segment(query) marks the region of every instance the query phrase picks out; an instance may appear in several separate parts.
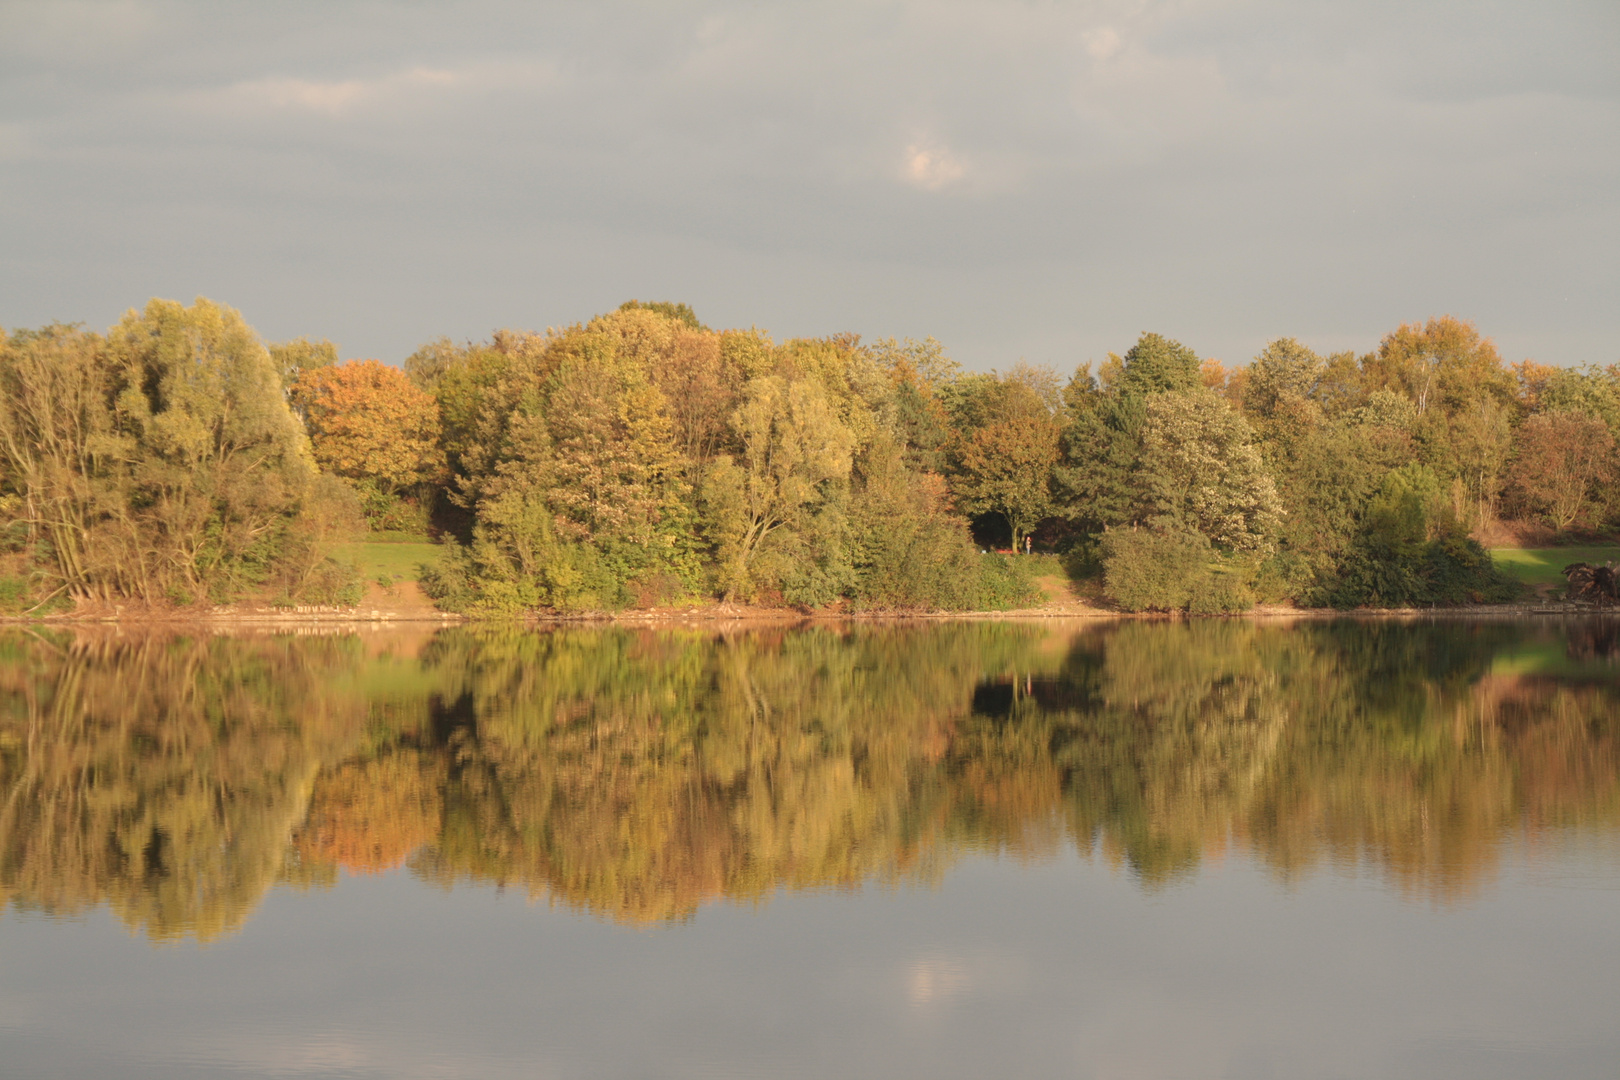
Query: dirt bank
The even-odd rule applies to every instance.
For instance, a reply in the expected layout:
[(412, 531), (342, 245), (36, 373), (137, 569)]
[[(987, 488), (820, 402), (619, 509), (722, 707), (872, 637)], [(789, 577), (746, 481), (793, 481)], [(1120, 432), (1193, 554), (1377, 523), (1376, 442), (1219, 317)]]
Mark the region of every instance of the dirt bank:
[[(1020, 610), (967, 612), (851, 611), (841, 606), (812, 610), (713, 602), (639, 610), (529, 615), (524, 621), (535, 624), (700, 625), (732, 624), (793, 625), (809, 622), (921, 620), (1062, 620), (1177, 619), (1189, 616), (1122, 613), (1064, 579), (1051, 577), (1037, 580), (1046, 596), (1044, 603)], [(279, 607), (246, 603), (204, 608), (173, 608), (123, 604), (82, 605), (72, 611), (33, 619), (10, 617), (0, 621), (13, 623), (206, 624), (217, 626), (294, 627), (311, 625), (427, 628), (469, 622), (468, 617), (438, 610), (414, 582), (400, 582), (385, 588), (372, 582), (364, 599), (354, 607)], [(1511, 604), (1426, 608), (1337, 610), (1296, 608), (1290, 605), (1263, 605), (1233, 618), (1260, 619), (1318, 619), (1344, 617), (1403, 619), (1430, 617), (1498, 619), (1605, 614), (1590, 606), (1538, 598)]]

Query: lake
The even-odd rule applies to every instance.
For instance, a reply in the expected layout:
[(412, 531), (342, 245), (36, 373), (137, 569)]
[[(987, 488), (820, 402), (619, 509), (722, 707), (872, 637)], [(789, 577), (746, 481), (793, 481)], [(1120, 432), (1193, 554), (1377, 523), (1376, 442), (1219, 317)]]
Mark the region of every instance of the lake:
[(90, 628), (0, 632), (0, 1076), (95, 1077), (1614, 1077), (1620, 1057), (1620, 619), (1539, 621), (904, 622), (745, 628), (516, 628), (268, 633)]

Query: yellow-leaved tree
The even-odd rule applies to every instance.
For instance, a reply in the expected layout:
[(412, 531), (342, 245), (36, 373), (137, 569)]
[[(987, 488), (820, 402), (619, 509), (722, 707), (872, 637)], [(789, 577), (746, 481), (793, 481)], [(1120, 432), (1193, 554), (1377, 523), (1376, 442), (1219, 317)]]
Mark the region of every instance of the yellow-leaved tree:
[(731, 415), (731, 426), (740, 445), (740, 454), (717, 458), (706, 477), (704, 495), (711, 535), (717, 548), (721, 589), (728, 598), (755, 596), (760, 588), (777, 587), (786, 570), (783, 561), (807, 554), (781, 546), (781, 540), (804, 541), (812, 538), (816, 525), (833, 526), (828, 514), (837, 514), (832, 485), (847, 484), (855, 438), (849, 429), (840, 421), (819, 382), (772, 375), (750, 381), (743, 404)]
[(438, 402), (433, 395), (417, 387), (403, 371), (373, 359), (304, 369), (290, 387), (289, 396), (309, 432), (315, 460), (323, 470), (356, 482), (366, 500), (368, 515), (382, 528), (398, 523), (398, 498), (439, 477), (443, 470)]

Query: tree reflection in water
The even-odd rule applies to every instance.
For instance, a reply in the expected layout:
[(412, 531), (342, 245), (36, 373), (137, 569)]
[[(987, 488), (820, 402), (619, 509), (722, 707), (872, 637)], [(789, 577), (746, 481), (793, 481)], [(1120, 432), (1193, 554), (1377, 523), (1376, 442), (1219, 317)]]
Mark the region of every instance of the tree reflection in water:
[(681, 920), (712, 898), (761, 901), (777, 889), (850, 888), (869, 881), (936, 880), (953, 860), (975, 850), (1037, 856), (1069, 843), (1125, 867), (1148, 889), (1191, 875), (1211, 855), (1238, 849), (1289, 880), (1324, 865), (1376, 869), (1408, 892), (1446, 902), (1469, 896), (1492, 877), (1504, 840), (1557, 828), (1612, 828), (1620, 816), (1615, 624), (1350, 621), (1284, 624), (1226, 620), (1064, 626), (999, 622), (825, 625), (755, 631), (453, 628), (419, 641), (375, 635), (11, 634), (0, 640), (0, 898), (22, 909), (72, 914), (102, 903), (152, 939), (211, 938), (237, 929), (275, 882), (315, 885), (404, 865), (426, 882), (498, 882), (618, 921)]

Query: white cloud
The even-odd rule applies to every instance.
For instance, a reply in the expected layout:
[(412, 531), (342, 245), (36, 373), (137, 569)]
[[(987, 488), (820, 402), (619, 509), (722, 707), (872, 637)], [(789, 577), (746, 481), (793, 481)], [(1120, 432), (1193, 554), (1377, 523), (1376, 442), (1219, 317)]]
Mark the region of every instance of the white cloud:
[(1117, 31), (1108, 27), (1102, 27), (1084, 32), (1081, 36), (1087, 52), (1097, 61), (1105, 61), (1118, 54), (1123, 47), (1123, 40)]
[(237, 102), (279, 110), (305, 111), (340, 117), (384, 108), (403, 102), (419, 103), (423, 98), (443, 97), (452, 92), (481, 93), (499, 90), (540, 88), (557, 82), (556, 68), (546, 63), (504, 63), (494, 62), (455, 70), (419, 66), (369, 79), (316, 80), (299, 78), (266, 78), (235, 83), (227, 94)]
[(905, 177), (913, 185), (932, 191), (937, 191), (962, 179), (966, 172), (966, 167), (947, 150), (926, 144), (914, 143), (907, 147), (905, 155)]

